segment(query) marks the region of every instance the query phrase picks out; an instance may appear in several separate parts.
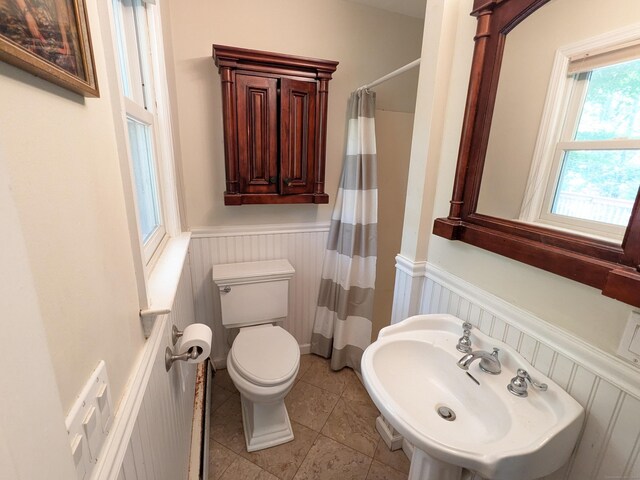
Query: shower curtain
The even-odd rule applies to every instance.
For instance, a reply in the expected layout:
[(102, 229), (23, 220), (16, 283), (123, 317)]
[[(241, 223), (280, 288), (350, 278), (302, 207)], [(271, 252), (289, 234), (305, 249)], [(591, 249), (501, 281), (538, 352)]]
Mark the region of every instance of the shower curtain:
[(359, 372), (363, 351), (370, 344), (376, 269), (377, 227), (377, 169), (374, 115), (375, 107), (375, 92), (360, 90), (351, 94), (348, 109), (347, 144), (340, 184), (333, 212), (325, 256), (312, 336), (311, 352), (331, 359), (331, 368), (337, 370), (348, 366)]

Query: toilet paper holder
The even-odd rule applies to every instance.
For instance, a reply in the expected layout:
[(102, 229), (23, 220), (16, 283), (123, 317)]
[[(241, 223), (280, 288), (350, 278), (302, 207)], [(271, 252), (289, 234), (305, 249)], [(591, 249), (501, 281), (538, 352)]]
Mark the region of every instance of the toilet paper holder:
[(195, 347), (190, 348), (187, 352), (175, 356), (173, 350), (167, 346), (165, 352), (165, 365), (167, 373), (171, 368), (174, 362), (179, 361), (186, 361), (195, 359), (199, 356), (201, 352), (199, 348)]
[(172, 344), (174, 345), (177, 343), (178, 339), (182, 337), (184, 333), (184, 331), (179, 330), (174, 324), (172, 327)]
[[(176, 361), (187, 361), (191, 359), (196, 359), (201, 353), (198, 348), (193, 347), (186, 352), (182, 354), (178, 355), (174, 355), (173, 351), (170, 347), (166, 347), (165, 354), (165, 367), (168, 372)], [(183, 337), (184, 331), (179, 330), (174, 324), (172, 327), (172, 344), (175, 346), (179, 338)]]

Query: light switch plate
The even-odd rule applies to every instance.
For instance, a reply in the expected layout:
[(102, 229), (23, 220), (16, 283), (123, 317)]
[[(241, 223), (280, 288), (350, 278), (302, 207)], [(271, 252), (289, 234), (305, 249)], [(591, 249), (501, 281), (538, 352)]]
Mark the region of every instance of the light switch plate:
[(94, 467), (99, 457), (101, 449), (107, 436), (112, 418), (110, 391), (105, 362), (101, 361), (88, 380), (66, 418), (65, 423), (69, 437), (70, 450), (75, 462), (78, 479), (89, 478)]
[(630, 315), (625, 329), (618, 347), (617, 354), (622, 357), (632, 362), (635, 366), (640, 368), (640, 312), (632, 311)]

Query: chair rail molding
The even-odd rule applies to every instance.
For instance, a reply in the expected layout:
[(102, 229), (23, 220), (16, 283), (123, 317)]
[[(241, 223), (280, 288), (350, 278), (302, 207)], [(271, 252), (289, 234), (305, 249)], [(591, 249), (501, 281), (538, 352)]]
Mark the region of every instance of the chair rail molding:
[(415, 262), (399, 254), (395, 257), (396, 263), (396, 280), (394, 288), (394, 299), (392, 309), (392, 318), (391, 323), (394, 324), (410, 316), (418, 313), (423, 285), (425, 279), (427, 262), (423, 261)]

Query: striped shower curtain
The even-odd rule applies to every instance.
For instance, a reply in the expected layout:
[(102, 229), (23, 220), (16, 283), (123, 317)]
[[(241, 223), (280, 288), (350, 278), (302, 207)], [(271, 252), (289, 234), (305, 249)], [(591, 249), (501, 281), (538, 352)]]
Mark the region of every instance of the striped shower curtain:
[(347, 146), (340, 183), (333, 212), (325, 256), (311, 343), (311, 352), (331, 359), (331, 368), (337, 370), (348, 366), (359, 372), (363, 351), (370, 344), (376, 269), (377, 227), (377, 169), (374, 115), (375, 105), (375, 93), (364, 90), (352, 92), (349, 102), (348, 117)]

